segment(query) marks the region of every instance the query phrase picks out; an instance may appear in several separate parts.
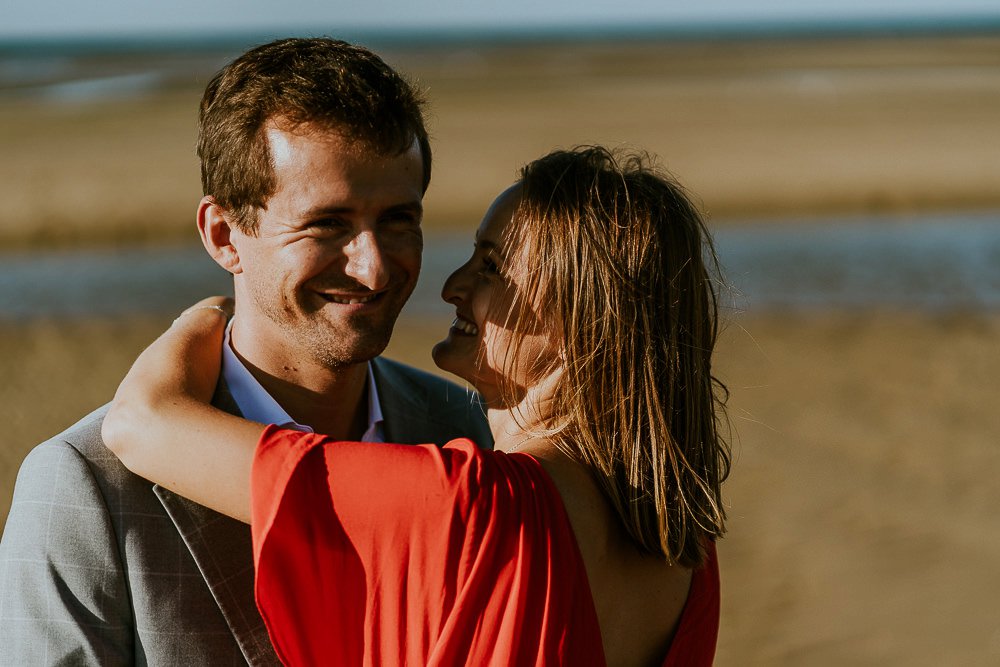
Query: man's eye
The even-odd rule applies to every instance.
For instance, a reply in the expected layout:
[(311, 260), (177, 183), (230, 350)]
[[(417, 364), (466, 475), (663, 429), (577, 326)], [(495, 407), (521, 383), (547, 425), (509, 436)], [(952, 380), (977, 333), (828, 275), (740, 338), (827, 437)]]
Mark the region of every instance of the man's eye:
[(420, 225), (420, 219), (416, 216), (410, 213), (398, 213), (387, 216), (383, 221), (384, 224), (394, 227), (416, 227)]

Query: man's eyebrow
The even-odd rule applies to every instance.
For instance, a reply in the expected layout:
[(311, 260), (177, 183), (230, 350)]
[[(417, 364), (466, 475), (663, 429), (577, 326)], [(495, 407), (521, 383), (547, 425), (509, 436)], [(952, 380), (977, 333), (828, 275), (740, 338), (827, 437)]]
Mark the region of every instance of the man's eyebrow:
[(348, 206), (325, 206), (321, 205), (305, 210), (301, 215), (302, 218), (313, 218), (332, 215), (342, 214), (351, 212), (353, 209)]
[(423, 206), (421, 201), (414, 201), (412, 202), (407, 202), (392, 206), (385, 210), (388, 212), (409, 212), (420, 215), (423, 215)]
[[(350, 206), (330, 206), (320, 205), (309, 209), (302, 213), (302, 218), (313, 218), (332, 215), (348, 214), (356, 210)], [(419, 215), (423, 215), (423, 204), (419, 201), (401, 203), (389, 207), (384, 211), (388, 213), (407, 212)]]

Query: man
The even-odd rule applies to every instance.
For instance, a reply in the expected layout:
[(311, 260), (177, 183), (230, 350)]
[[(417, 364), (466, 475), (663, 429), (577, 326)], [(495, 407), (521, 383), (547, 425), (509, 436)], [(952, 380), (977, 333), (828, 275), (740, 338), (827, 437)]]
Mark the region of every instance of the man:
[[(482, 412), (465, 390), (423, 373), (377, 357), (387, 344), (397, 315), (413, 289), (420, 268), (422, 197), (429, 180), (431, 156), (417, 92), (370, 51), (326, 39), (280, 41), (253, 49), (226, 67), (208, 86), (201, 107), (199, 149), (205, 195), (197, 209), (198, 228), (207, 251), (234, 276), (236, 311), (223, 345), (223, 372), (215, 404), (252, 419), (327, 433), (342, 439), (441, 443), (464, 434), (489, 444)], [(7, 665), (52, 664), (265, 665), (278, 663), (254, 603), (249, 528), (128, 473), (99, 440), (103, 408), (29, 453), (22, 467), (0, 549), (0, 663)]]

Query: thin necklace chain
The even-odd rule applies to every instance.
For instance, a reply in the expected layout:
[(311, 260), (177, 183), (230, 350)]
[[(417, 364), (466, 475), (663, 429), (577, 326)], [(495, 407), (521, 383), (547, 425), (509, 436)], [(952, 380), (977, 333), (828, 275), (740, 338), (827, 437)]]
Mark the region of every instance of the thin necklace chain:
[(515, 452), (519, 450), (523, 447), (533, 442), (535, 438), (528, 437), (516, 444), (505, 451), (505, 453), (510, 454)]

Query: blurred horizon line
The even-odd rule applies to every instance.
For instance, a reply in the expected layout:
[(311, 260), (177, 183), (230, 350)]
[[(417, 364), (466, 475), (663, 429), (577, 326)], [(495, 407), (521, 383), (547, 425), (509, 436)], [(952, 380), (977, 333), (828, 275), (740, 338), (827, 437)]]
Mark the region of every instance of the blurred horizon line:
[(694, 21), (647, 24), (592, 25), (468, 26), (390, 28), (291, 26), (282, 29), (217, 31), (205, 30), (150, 31), (106, 34), (67, 33), (62, 35), (0, 36), (0, 56), (17, 54), (94, 51), (114, 52), (174, 50), (180, 47), (209, 51), (230, 51), (288, 36), (330, 36), (377, 47), (452, 48), (467, 45), (511, 45), (568, 42), (661, 41), (693, 42), (702, 41), (751, 41), (779, 39), (895, 38), (939, 36), (972, 36), (1000, 34), (1000, 13), (943, 18), (938, 16), (876, 19), (871, 18), (823, 19), (779, 19), (750, 22), (739, 20), (717, 21)]

